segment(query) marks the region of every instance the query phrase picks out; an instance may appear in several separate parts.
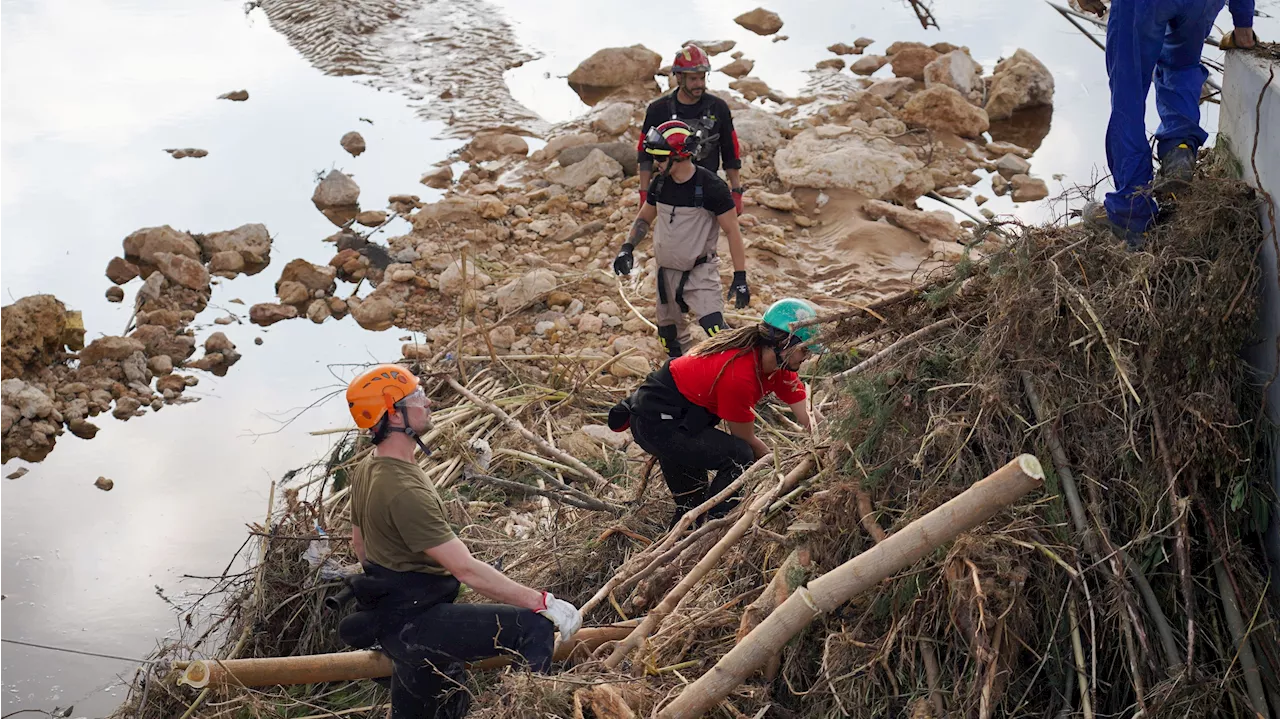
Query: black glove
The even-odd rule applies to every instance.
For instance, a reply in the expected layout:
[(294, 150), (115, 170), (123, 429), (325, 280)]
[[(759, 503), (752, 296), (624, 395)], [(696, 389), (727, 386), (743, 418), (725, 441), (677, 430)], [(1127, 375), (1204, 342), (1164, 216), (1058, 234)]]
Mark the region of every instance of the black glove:
[(734, 300), (736, 309), (741, 309), (747, 307), (750, 301), (750, 290), (747, 283), (745, 271), (735, 271), (730, 286), (727, 298)]
[(625, 243), (616, 257), (613, 263), (613, 269), (616, 275), (623, 276), (629, 275), (633, 266), (633, 253), (634, 245), (630, 243)]

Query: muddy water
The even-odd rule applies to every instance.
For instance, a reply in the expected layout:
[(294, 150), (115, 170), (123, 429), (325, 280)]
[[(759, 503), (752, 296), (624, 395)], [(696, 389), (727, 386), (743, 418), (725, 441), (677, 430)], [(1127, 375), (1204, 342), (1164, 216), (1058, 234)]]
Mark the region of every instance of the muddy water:
[[(786, 41), (776, 43), (741, 30), (730, 19), (755, 3), (693, 3), (675, 23), (655, 22), (636, 5), (600, 1), (501, 2), (269, 0), (247, 16), (230, 0), (45, 3), (5, 0), (3, 34), (3, 289), (5, 300), (50, 291), (83, 312), (91, 335), (123, 329), (127, 310), (104, 302), (102, 269), (128, 231), (163, 223), (206, 232), (263, 221), (276, 237), (273, 269), (219, 285), (202, 323), (270, 297), (280, 263), (297, 256), (324, 263), (332, 250), (318, 241), (334, 230), (308, 203), (315, 172), (335, 165), (355, 174), (369, 208), (400, 191), (432, 196), (416, 179), (459, 142), (434, 140), (475, 127), (508, 124), (536, 130), (586, 110), (561, 78), (596, 48), (641, 42), (667, 55), (684, 40), (735, 38), (762, 78), (785, 93), (799, 93), (828, 45), (866, 35), (877, 39), (872, 52), (897, 39), (966, 44), (985, 68), (1020, 46), (1033, 50), (1058, 78), (1054, 112), (1018, 117), (1008, 138), (1025, 145), (1040, 139), (1032, 172), (1047, 179), (1060, 172), (1064, 183), (1088, 183), (1106, 173), (1102, 145), (1107, 106), (1102, 54), (1046, 6), (1036, 2), (947, 0), (936, 3), (941, 30), (923, 31), (898, 0), (794, 2), (784, 13)], [(3, 482), (3, 637), (140, 658), (177, 623), (155, 588), (176, 597), (202, 586), (181, 576), (218, 573), (244, 538), (243, 524), (261, 518), (270, 480), (325, 453), (328, 443), (306, 432), (343, 423), (341, 403), (324, 403), (287, 426), (280, 422), (341, 384), (347, 364), (393, 355), (402, 332), (366, 333), (347, 320), (320, 328), (299, 320), (265, 330), (245, 324), (224, 328), (246, 356), (224, 379), (201, 375), (200, 402), (121, 423), (107, 418), (92, 442), (64, 435), (52, 455), (20, 480)], [(74, 716), (105, 716), (123, 694), (114, 675), (132, 673), (131, 664), (5, 645), (3, 649), (3, 712), (76, 705)], [(988, 206), (1034, 221), (1058, 215), (1062, 208), (1044, 204), (1017, 206), (997, 198)], [(363, 132), (371, 149), (355, 160), (338, 149), (337, 138), (352, 128)], [(209, 157), (175, 161), (159, 151), (171, 147), (205, 147)], [(216, 101), (217, 94), (244, 87), (252, 94), (247, 104)], [(99, 474), (116, 480), (109, 494), (91, 486)], [(1262, 32), (1277, 37), (1275, 21), (1258, 21)], [(713, 73), (712, 87), (725, 90), (729, 77)], [(1214, 128), (1217, 114), (1209, 107), (1204, 124)], [(985, 181), (974, 190), (994, 197)]]

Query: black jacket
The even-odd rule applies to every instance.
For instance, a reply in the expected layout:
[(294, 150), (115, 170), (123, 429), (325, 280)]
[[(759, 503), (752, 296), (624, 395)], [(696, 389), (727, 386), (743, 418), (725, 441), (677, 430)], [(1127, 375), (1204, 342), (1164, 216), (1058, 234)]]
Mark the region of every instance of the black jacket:
[(702, 126), (706, 136), (719, 135), (718, 140), (707, 147), (700, 157), (694, 159), (696, 163), (714, 173), (720, 169), (722, 162), (725, 169), (739, 169), (741, 165), (740, 152), (730, 109), (724, 100), (705, 92), (698, 103), (691, 105), (680, 103), (676, 98), (677, 89), (657, 99), (648, 106), (637, 146), (638, 162), (641, 169), (648, 170), (652, 167), (652, 159), (644, 150), (644, 137), (648, 130), (672, 119), (678, 119), (686, 122), (696, 131)]

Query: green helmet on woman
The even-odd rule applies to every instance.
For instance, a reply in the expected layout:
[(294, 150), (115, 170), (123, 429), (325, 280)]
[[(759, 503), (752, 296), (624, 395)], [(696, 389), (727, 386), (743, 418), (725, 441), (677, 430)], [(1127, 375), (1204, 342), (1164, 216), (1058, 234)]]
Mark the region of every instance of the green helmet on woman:
[(809, 325), (792, 329), (793, 324), (816, 318), (818, 314), (816, 308), (808, 301), (796, 298), (786, 298), (774, 302), (765, 312), (762, 319), (763, 324), (796, 337), (801, 341), (814, 353), (821, 354), (826, 352), (826, 348), (815, 341), (819, 333), (817, 325)]

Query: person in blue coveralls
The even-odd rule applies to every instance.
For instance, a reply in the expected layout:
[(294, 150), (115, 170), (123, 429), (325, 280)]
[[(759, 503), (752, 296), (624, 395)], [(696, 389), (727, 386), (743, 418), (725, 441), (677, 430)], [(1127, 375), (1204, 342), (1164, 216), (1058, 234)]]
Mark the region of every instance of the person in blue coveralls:
[[(1132, 250), (1140, 249), (1157, 212), (1157, 197), (1170, 196), (1191, 182), (1198, 150), (1209, 136), (1200, 126), (1199, 102), (1208, 71), (1200, 62), (1201, 48), (1226, 0), (1112, 0), (1106, 31), (1106, 63), (1110, 90), (1111, 112), (1106, 134), (1106, 155), (1115, 190), (1107, 194), (1103, 203), (1088, 203), (1081, 214), (1087, 224), (1109, 229)], [(1256, 44), (1253, 30), (1254, 0), (1228, 0), (1234, 29), (1222, 46), (1248, 48)], [(1160, 171), (1154, 183), (1150, 149), (1144, 122), (1146, 98), (1154, 76), (1160, 125), (1155, 134)], [(1080, 0), (1081, 7), (1100, 16), (1107, 10), (1100, 0)]]

